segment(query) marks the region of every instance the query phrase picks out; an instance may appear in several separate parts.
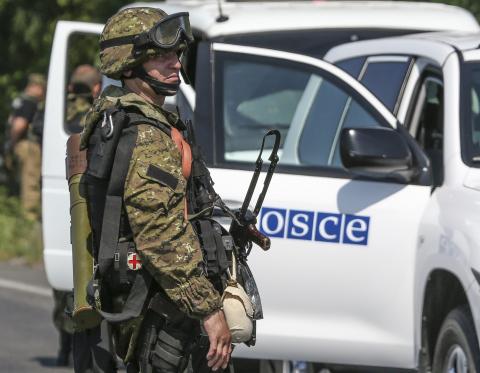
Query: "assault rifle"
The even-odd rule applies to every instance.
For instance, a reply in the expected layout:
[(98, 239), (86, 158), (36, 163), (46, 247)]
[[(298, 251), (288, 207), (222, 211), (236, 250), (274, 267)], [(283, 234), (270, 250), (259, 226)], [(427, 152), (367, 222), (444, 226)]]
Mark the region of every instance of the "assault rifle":
[[(264, 136), (262, 140), (260, 152), (256, 161), (255, 171), (253, 175), (245, 198), (241, 208), (239, 211), (234, 212), (227, 206), (215, 192), (210, 174), (200, 154), (200, 151), (196, 143), (195, 135), (191, 121), (185, 121), (187, 137), (191, 147), (193, 160), (192, 167), (192, 176), (189, 203), (189, 216), (196, 217), (202, 215), (209, 215), (213, 212), (213, 208), (217, 207), (227, 215), (232, 218), (232, 223), (229, 231), (237, 247), (240, 248), (240, 255), (245, 259), (249, 255), (253, 242), (264, 250), (270, 249), (270, 239), (259, 231), (256, 227), (257, 217), (260, 211), (277, 164), (279, 160), (278, 151), (280, 146), (281, 136), (279, 131), (275, 129), (269, 130)], [(259, 196), (253, 211), (248, 209), (262, 169), (263, 163), (262, 155), (265, 147), (266, 139), (272, 135), (274, 138), (274, 144), (269, 158), (270, 164), (264, 182), (263, 188)]]
[[(262, 206), (275, 169), (279, 159), (278, 155), (278, 151), (280, 144), (281, 136), (279, 130), (273, 129), (267, 132), (263, 138), (259, 155), (256, 161), (256, 167), (253, 175), (244, 201), (240, 210), (236, 212), (230, 228), (230, 232), (235, 242), (236, 246), (244, 250), (247, 257), (252, 249), (252, 242), (256, 244), (264, 250), (270, 249), (270, 239), (259, 231), (256, 227), (257, 217)], [(263, 188), (259, 196), (255, 206), (253, 212), (248, 209), (250, 203), (257, 184), (263, 163), (262, 156), (266, 140), (270, 135), (275, 137), (273, 148), (269, 157), (270, 164), (265, 178)]]

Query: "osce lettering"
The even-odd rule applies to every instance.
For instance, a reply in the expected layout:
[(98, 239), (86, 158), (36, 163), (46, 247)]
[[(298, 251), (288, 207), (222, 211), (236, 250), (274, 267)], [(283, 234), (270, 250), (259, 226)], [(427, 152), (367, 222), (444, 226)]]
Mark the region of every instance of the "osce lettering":
[(357, 245), (368, 245), (368, 239), (369, 225), (370, 217), (346, 214), (281, 209), (264, 207), (261, 211), (259, 222), (261, 232), (270, 237), (306, 240), (313, 240), (322, 242), (352, 244)]

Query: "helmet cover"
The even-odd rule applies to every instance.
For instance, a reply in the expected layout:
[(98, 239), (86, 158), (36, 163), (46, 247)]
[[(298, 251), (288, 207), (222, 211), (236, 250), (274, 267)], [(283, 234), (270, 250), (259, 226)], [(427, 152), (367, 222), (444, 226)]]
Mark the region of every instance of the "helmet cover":
[[(107, 22), (103, 30), (100, 38), (100, 42), (120, 37), (136, 35), (148, 31), (160, 21), (168, 15), (160, 9), (147, 7), (140, 7), (138, 8), (127, 8), (120, 11), (111, 17)], [(141, 64), (151, 57), (161, 54), (164, 50), (157, 48), (150, 48), (146, 49), (140, 53), (134, 53), (134, 48), (133, 44), (126, 44), (106, 48), (100, 51), (101, 73), (113, 79), (120, 79), (124, 71), (130, 70), (136, 66)]]

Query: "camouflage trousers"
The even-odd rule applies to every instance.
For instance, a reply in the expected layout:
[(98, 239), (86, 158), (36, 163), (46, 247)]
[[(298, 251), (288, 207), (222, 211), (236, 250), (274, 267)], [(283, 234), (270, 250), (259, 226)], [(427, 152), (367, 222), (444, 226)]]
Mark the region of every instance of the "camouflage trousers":
[(18, 177), (20, 186), (20, 199), (22, 208), (27, 218), (34, 220), (40, 220), (41, 198), (41, 147), (39, 143), (25, 139), (19, 141), (14, 148), (14, 154), (17, 168), (16, 173)]
[(58, 331), (63, 331), (73, 335), (74, 329), (74, 323), (71, 317), (65, 313), (65, 309), (73, 309), (73, 297), (69, 291), (63, 291), (53, 290), (54, 302), (53, 317), (53, 321), (55, 326)]

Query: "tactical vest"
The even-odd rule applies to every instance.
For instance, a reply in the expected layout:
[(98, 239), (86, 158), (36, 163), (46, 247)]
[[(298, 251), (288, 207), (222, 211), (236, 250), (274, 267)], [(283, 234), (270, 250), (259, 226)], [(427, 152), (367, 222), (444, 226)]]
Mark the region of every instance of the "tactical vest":
[[(108, 288), (122, 293), (126, 299), (121, 313), (114, 314), (105, 311), (105, 307), (96, 307), (104, 318), (111, 322), (121, 322), (139, 316), (146, 302), (151, 302), (151, 276), (143, 269), (136, 271), (128, 270), (127, 259), (136, 252), (123, 201), (124, 186), (137, 136), (138, 124), (147, 124), (159, 129), (172, 138), (181, 152), (183, 161), (182, 171), (187, 180), (192, 172), (192, 180), (209, 176), (208, 170), (200, 159), (196, 147), (189, 151), (190, 147), (178, 130), (136, 112), (127, 112), (119, 107), (105, 110), (102, 123), (97, 124), (90, 138), (87, 153), (88, 165), (85, 177), (87, 188), (89, 216), (92, 229), (94, 254), (96, 268), (90, 292), (92, 298), (98, 298), (95, 279), (108, 284)], [(193, 226), (199, 237), (204, 257), (204, 271), (217, 290), (222, 293), (227, 284), (227, 271), (231, 263), (233, 243), (228, 233), (217, 223), (208, 217), (213, 209), (213, 200), (199, 183), (189, 182), (186, 196), (190, 207), (185, 206), (185, 214), (195, 214), (203, 216), (192, 221)]]

